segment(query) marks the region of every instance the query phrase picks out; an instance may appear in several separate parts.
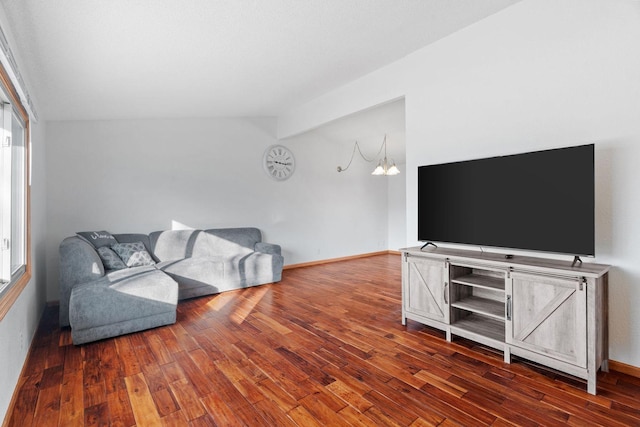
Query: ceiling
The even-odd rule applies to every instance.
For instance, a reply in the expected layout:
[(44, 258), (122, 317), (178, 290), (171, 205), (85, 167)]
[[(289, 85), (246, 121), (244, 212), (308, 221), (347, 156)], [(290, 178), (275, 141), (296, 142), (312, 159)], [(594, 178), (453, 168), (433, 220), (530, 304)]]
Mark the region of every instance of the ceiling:
[(48, 120), (123, 119), (144, 118), (229, 116), (274, 116), (377, 69), (515, 3), (520, 0), (135, 0), (0, 0), (5, 11), (22, 73), (26, 75), (30, 92), (40, 116)]

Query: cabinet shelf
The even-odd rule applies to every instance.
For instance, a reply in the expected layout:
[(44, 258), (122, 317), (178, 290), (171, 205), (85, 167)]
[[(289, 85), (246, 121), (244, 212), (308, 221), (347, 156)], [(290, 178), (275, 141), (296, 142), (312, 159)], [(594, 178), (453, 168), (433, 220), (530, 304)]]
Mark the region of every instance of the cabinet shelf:
[(486, 289), (504, 292), (505, 288), (505, 282), (504, 278), (474, 274), (469, 274), (464, 276), (463, 276), (452, 279), (452, 283), (453, 283)]
[(470, 296), (452, 303), (452, 307), (488, 316), (495, 319), (504, 321), (504, 314), (505, 310), (503, 302), (475, 296)]
[(476, 314), (471, 314), (459, 320), (452, 324), (452, 333), (472, 339), (475, 338), (464, 332), (466, 332), (482, 336), (490, 339), (502, 344), (505, 342), (505, 326), (504, 322)]

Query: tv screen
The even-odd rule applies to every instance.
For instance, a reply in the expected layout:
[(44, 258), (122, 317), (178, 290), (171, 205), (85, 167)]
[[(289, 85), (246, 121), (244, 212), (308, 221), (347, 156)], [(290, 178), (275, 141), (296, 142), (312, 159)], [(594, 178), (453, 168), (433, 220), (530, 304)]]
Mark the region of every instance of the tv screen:
[(441, 242), (591, 256), (595, 255), (594, 216), (594, 144), (474, 160), (418, 167), (418, 240), (425, 242)]

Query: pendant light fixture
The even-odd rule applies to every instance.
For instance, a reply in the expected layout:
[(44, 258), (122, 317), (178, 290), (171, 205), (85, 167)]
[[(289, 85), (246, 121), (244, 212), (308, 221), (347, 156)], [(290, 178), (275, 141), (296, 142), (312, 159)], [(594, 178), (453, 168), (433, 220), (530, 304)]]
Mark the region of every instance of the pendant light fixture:
[(386, 134), (383, 141), (384, 153), (384, 159), (379, 160), (378, 164), (372, 173), (372, 175), (396, 175), (400, 173), (399, 169), (397, 168), (392, 158), (391, 164), (390, 166), (387, 160), (386, 145)]
[[(400, 172), (392, 158), (390, 163), (387, 158), (387, 145), (386, 134), (385, 134), (382, 145), (376, 156), (377, 158), (384, 150), (384, 158), (380, 159), (375, 169), (373, 170), (372, 175), (377, 175), (390, 176), (399, 174)], [(362, 152), (357, 141), (356, 140), (351, 157), (347, 166), (343, 168), (340, 166), (336, 167), (338, 172), (342, 172), (347, 170), (351, 164), (354, 156), (357, 150), (361, 157), (368, 162), (372, 162), (376, 159), (368, 159)]]

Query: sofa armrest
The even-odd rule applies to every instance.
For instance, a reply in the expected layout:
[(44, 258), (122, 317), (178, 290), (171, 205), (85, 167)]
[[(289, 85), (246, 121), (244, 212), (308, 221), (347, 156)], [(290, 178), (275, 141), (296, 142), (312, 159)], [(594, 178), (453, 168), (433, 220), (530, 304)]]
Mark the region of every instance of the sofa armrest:
[(98, 279), (104, 276), (105, 272), (103, 264), (98, 254), (91, 244), (76, 236), (64, 239), (59, 248), (59, 291), (60, 303), (59, 308), (60, 322), (60, 326), (69, 326), (68, 308), (71, 291), (75, 285), (90, 282)]
[(281, 255), (281, 247), (280, 245), (262, 242), (257, 242), (255, 245), (254, 250), (257, 252), (276, 255)]

